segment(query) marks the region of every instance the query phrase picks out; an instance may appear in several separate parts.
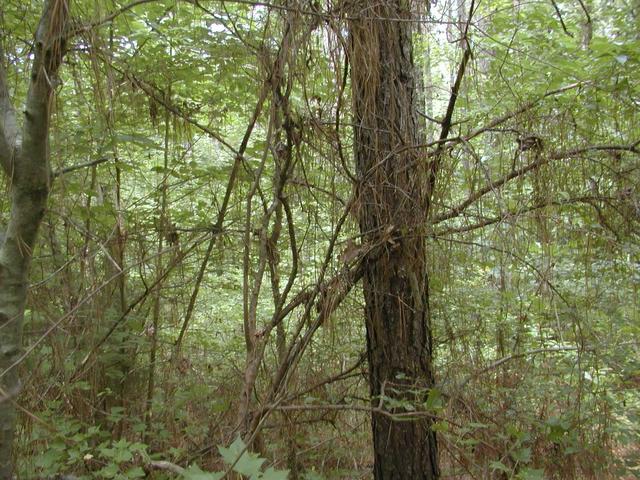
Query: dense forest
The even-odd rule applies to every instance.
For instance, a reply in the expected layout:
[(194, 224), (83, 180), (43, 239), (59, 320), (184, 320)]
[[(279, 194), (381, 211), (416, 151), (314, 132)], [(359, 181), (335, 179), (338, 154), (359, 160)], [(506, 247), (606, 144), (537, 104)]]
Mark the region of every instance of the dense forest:
[(0, 0), (0, 445), (0, 480), (171, 479), (329, 480), (334, 479), (640, 479), (640, 2), (633, 0)]

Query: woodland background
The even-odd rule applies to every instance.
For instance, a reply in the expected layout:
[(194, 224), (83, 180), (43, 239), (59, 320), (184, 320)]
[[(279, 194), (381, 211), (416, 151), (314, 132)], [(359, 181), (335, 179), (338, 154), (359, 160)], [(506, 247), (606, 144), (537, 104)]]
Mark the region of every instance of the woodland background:
[[(76, 0), (67, 4), (72, 32), (52, 91), (49, 142), (52, 186), (32, 260), (19, 370), (24, 389), (16, 401), (19, 417), (13, 454), (19, 479), (42, 478), (64, 473), (83, 478), (174, 478), (176, 465), (188, 469), (184, 478), (221, 478), (204, 472), (225, 472), (241, 452), (239, 433), (256, 453), (242, 456), (234, 471), (261, 478), (323, 479), (371, 478), (371, 411), (427, 413), (437, 434), (442, 478), (639, 478), (640, 166), (640, 5), (634, 0), (521, 1), (505, 0), (414, 2), (411, 22), (422, 161), (441, 157), (429, 214), (419, 219), (426, 247), (435, 384), (421, 405), (386, 394), (369, 398), (362, 286), (352, 276), (368, 247), (358, 228), (351, 65), (376, 58), (349, 58), (350, 22), (373, 3), (343, 0), (224, 1)], [(43, 3), (3, 0), (0, 6), (0, 51), (9, 96), (21, 113), (34, 57), (33, 37), (42, 13)], [(0, 203), (0, 226), (10, 222), (12, 181), (6, 176)], [(458, 97), (449, 115), (452, 90)]]

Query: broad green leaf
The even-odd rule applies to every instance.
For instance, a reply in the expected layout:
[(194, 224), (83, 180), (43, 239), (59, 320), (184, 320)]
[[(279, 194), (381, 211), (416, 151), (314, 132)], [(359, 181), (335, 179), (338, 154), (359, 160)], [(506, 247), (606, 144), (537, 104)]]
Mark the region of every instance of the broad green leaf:
[(217, 473), (205, 472), (201, 470), (197, 464), (192, 465), (182, 473), (182, 477), (186, 480), (219, 480), (223, 477), (224, 473)]
[(493, 470), (497, 470), (509, 473), (511, 472), (511, 469), (499, 461), (492, 461), (489, 463), (489, 467)]
[(521, 448), (512, 453), (512, 455), (513, 459), (519, 462), (526, 463), (530, 462), (531, 460), (531, 449), (529, 448)]
[(523, 480), (544, 480), (544, 469), (538, 469), (526, 468), (520, 472), (517, 476), (518, 479)]
[(231, 464), (235, 463), (233, 470), (243, 475), (258, 477), (261, 473), (261, 467), (265, 461), (254, 454), (247, 451), (244, 443), (239, 436), (228, 448), (222, 447), (218, 447), (220, 453), (226, 463)]
[(272, 467), (270, 467), (264, 471), (264, 473), (259, 477), (263, 480), (287, 480), (289, 471), (287, 470), (276, 470)]
[(146, 477), (146, 473), (144, 471), (141, 467), (134, 467), (126, 472), (126, 477), (129, 479), (145, 478)]

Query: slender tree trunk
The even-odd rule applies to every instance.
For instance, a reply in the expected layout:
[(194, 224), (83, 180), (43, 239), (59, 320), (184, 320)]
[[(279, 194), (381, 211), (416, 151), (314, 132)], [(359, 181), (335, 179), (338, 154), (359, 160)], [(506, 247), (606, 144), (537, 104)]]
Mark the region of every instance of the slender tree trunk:
[[(408, 0), (381, 0), (352, 15), (350, 53), (355, 121), (355, 151), (357, 172), (360, 180), (358, 214), (363, 241), (378, 253), (366, 262), (363, 283), (365, 304), (370, 390), (374, 404), (385, 406), (383, 397), (391, 397), (417, 405), (422, 404), (434, 382), (432, 368), (432, 345), (429, 317), (428, 283), (423, 228), (428, 210), (426, 160), (414, 146), (422, 143), (416, 117), (415, 71), (412, 55), (412, 18)], [(438, 479), (436, 436), (427, 417), (412, 421), (396, 421), (385, 415), (373, 413), (374, 479)]]
[(68, 6), (65, 0), (47, 0), (35, 36), (33, 64), (24, 112), (22, 135), (18, 136), (17, 117), (9, 97), (3, 64), (4, 56), (0, 48), (0, 164), (11, 185), (12, 208), (5, 239), (0, 245), (0, 480), (12, 479), (12, 449), (15, 431), (16, 414), (15, 401), (21, 389), (17, 369), (21, 359), (22, 327), (27, 291), (29, 269), (36, 241), (38, 229), (44, 214), (49, 192), (50, 172), (48, 141), (50, 111), (53, 89), (57, 82), (57, 72), (65, 52), (64, 35), (68, 14)]
[[(122, 202), (122, 169), (116, 142), (114, 142), (114, 164), (116, 177), (115, 179), (114, 192), (116, 223), (115, 240), (109, 244), (109, 248), (117, 265), (119, 272), (116, 283), (118, 302), (118, 316), (124, 315), (128, 308), (127, 293), (127, 277), (125, 263), (126, 238), (125, 217)], [(115, 394), (115, 406), (123, 409), (127, 414), (127, 385), (131, 383), (130, 376), (135, 360), (135, 350), (125, 341), (119, 348), (119, 359), (118, 363), (119, 375), (112, 389)], [(113, 70), (107, 69), (107, 79), (109, 108), (106, 114), (107, 125), (111, 132), (115, 132), (115, 125), (116, 121), (115, 114), (117, 110), (114, 105), (116, 93), (116, 84)], [(120, 438), (124, 433), (126, 421), (123, 417), (118, 423), (117, 428), (114, 432), (115, 438)], [(109, 49), (114, 52), (114, 40), (113, 25), (111, 25), (109, 35)], [(131, 330), (127, 328), (127, 335), (134, 335)]]
[[(291, 63), (295, 53), (295, 45), (294, 40), (299, 26), (294, 11), (287, 11), (283, 24), (283, 37), (278, 51), (271, 66), (270, 80), (271, 94), (271, 110), (267, 135), (268, 151), (264, 152), (262, 162), (248, 196), (245, 218), (245, 237), (243, 294), (245, 343), (247, 352), (243, 383), (238, 414), (238, 426), (243, 438), (251, 435), (252, 426), (257, 417), (252, 410), (252, 398), (255, 391), (260, 365), (263, 359), (271, 330), (258, 331), (257, 316), (259, 297), (266, 272), (270, 269), (272, 277), (272, 291), (277, 309), (279, 300), (278, 283), (273, 281), (277, 275), (275, 258), (277, 251), (282, 218), (282, 200), (283, 192), (292, 168), (293, 142), (290, 129), (291, 120), (289, 102), (293, 81), (291, 70), (287, 71), (286, 67), (292, 68)], [(250, 234), (251, 228), (253, 198), (260, 184), (260, 180), (269, 152), (274, 160), (273, 191), (272, 199), (262, 218), (259, 233), (260, 244), (257, 260), (252, 260)], [(258, 451), (263, 449), (261, 436), (257, 436), (252, 447)], [(269, 235), (269, 229), (273, 221), (274, 234)], [(258, 265), (253, 273), (251, 264), (255, 261)]]
[[(150, 347), (147, 392), (145, 411), (145, 442), (150, 443), (152, 431), (153, 399), (155, 390), (157, 353), (162, 301), (162, 289), (160, 284), (156, 290), (154, 297), (152, 323), (150, 331)], [(162, 252), (164, 248), (164, 239), (169, 227), (169, 222), (167, 214), (168, 196), (168, 178), (171, 118), (170, 111), (166, 110), (165, 115), (164, 160), (162, 174), (160, 205), (158, 228), (158, 246), (156, 264), (156, 272), (161, 272), (163, 268)], [(166, 101), (169, 105), (171, 101), (171, 85), (169, 85)]]

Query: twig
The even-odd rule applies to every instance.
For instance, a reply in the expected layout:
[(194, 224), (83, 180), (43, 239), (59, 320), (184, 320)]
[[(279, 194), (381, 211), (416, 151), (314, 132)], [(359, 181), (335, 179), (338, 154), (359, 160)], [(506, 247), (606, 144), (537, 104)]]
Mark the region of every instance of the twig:
[(92, 29), (106, 24), (111, 22), (121, 15), (137, 6), (157, 1), (159, 0), (134, 0), (134, 1), (126, 5), (98, 20), (83, 25), (79, 25), (71, 29), (70, 28), (65, 37), (70, 38), (84, 32), (92, 30)]
[(591, 24), (592, 22), (592, 20), (588, 10), (586, 6), (583, 1), (584, 0), (578, 0), (579, 3), (582, 9), (585, 14), (587, 20), (586, 24)]
[(563, 30), (565, 34), (572, 38), (573, 38), (573, 33), (569, 32), (564, 21), (561, 13), (555, 1), (556, 0), (551, 0), (551, 2), (554, 8), (560, 22)]
[(317, 405), (293, 405), (269, 406), (269, 410), (288, 411), (307, 411), (322, 410), (357, 411), (375, 414), (379, 414), (394, 420), (411, 420), (421, 418), (441, 419), (442, 418), (430, 412), (422, 411), (411, 411), (396, 413), (388, 411), (381, 407), (372, 407), (344, 404), (319, 404)]
[(471, 380), (500, 366), (512, 360), (542, 353), (555, 353), (569, 351), (576, 351), (583, 350), (592, 351), (594, 348), (570, 347), (553, 347), (551, 348), (541, 348), (519, 353), (509, 355), (494, 362), (477, 372), (468, 377), (460, 384), (459, 388), (466, 386)]
[(151, 461), (146, 464), (147, 470), (159, 470), (168, 471), (176, 474), (181, 475), (186, 471), (183, 467), (167, 461)]
[(57, 170), (52, 173), (52, 178), (56, 178), (78, 170), (99, 165), (107, 162), (114, 159), (112, 157), (105, 157), (81, 164), (74, 165)]

